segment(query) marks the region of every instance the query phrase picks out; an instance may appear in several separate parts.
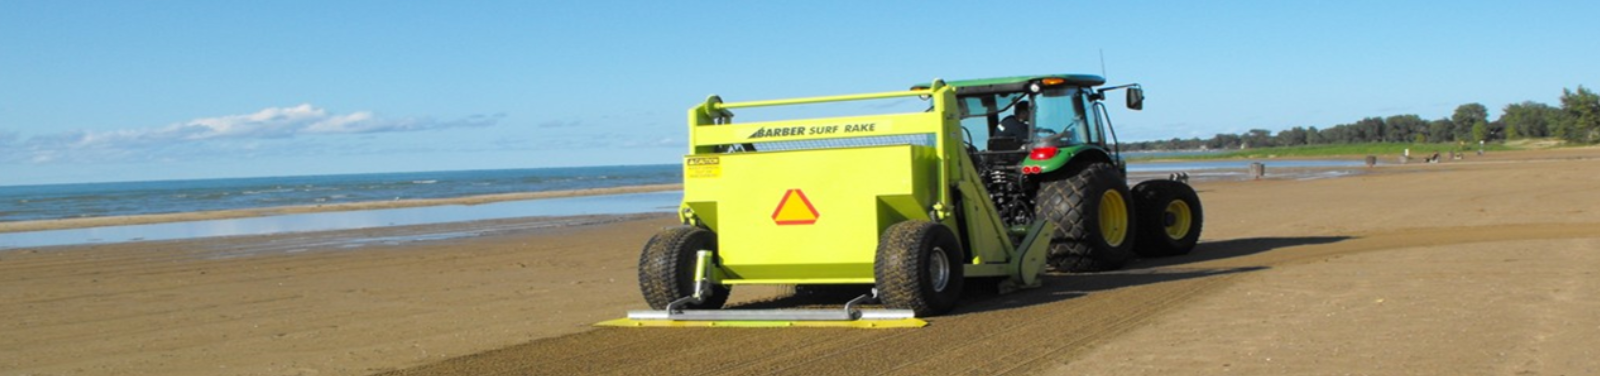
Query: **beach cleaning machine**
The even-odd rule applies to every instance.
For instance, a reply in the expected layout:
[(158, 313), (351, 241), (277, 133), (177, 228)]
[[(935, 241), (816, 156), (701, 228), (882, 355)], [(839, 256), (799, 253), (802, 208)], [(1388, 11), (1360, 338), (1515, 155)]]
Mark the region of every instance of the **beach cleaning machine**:
[[(684, 157), (684, 188), (679, 225), (661, 230), (645, 244), (639, 263), (639, 284), (650, 311), (630, 311), (627, 318), (599, 323), (610, 326), (845, 326), (882, 328), (926, 325), (919, 318), (946, 312), (956, 304), (966, 282), (977, 279), (1005, 290), (1037, 286), (1048, 265), (1064, 271), (1120, 265), (1129, 255), (1139, 226), (1158, 234), (1150, 253), (1186, 253), (1199, 233), (1200, 206), (1187, 184), (1166, 180), (1148, 205), (1137, 205), (1124, 180), (1122, 162), (1105, 136), (1109, 125), (1100, 101), (1105, 90), (1129, 88), (1129, 108), (1138, 109), (1144, 95), (1137, 85), (1095, 89), (1104, 79), (1089, 75), (1049, 75), (921, 84), (905, 91), (750, 102), (724, 102), (715, 95), (689, 111), (689, 154)], [(918, 97), (929, 102), (926, 112), (743, 123), (733, 123), (733, 110), (743, 108)], [(759, 310), (722, 308), (733, 288), (743, 285), (787, 285), (799, 288), (853, 285), (868, 293), (829, 308)], [(1149, 227), (1138, 221), (1138, 207), (1161, 207)], [(999, 116), (1011, 110), (1038, 121), (1017, 123)]]

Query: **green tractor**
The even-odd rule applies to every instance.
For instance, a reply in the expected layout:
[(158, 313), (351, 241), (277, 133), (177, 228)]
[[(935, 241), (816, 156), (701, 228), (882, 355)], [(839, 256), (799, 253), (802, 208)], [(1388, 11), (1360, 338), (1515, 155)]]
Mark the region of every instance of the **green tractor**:
[(1055, 224), (1048, 260), (1054, 269), (1067, 272), (1092, 272), (1118, 269), (1134, 256), (1154, 257), (1186, 254), (1196, 245), (1201, 230), (1202, 214), (1197, 193), (1183, 181), (1149, 180), (1128, 189), (1126, 167), (1115, 142), (1115, 134), (1104, 101), (1106, 92), (1126, 88), (1126, 107), (1140, 111), (1144, 100), (1142, 87), (1137, 84), (1103, 87), (1104, 79), (1094, 75), (1060, 74), (947, 82), (957, 90), (963, 128), (971, 142), (966, 146), (1004, 223), (1016, 229), (1038, 218)]
[[(1103, 87), (1104, 78), (1090, 75), (1061, 74), (947, 82), (938, 80), (903, 91), (729, 103), (714, 95), (689, 111), (689, 151), (684, 157), (684, 198), (678, 214), (682, 225), (661, 230), (645, 245), (639, 260), (639, 288), (653, 311), (631, 311), (626, 318), (600, 324), (620, 326), (831, 326), (886, 327), (921, 326), (919, 318), (946, 312), (956, 304), (969, 278), (996, 282), (1002, 290), (1036, 287), (1048, 266), (1067, 273), (1117, 269), (1135, 255), (1156, 256), (1183, 254), (1193, 248), (1201, 231), (1201, 207), (1193, 188), (1178, 180), (1147, 181), (1130, 189), (1103, 99), (1109, 90), (1126, 89), (1129, 109), (1141, 109), (1144, 93), (1139, 85)], [(930, 108), (917, 112), (734, 123), (733, 109), (904, 98), (922, 97)], [(721, 310), (733, 288), (744, 285), (794, 286), (795, 291), (870, 290), (833, 311), (797, 310)], [(870, 302), (881, 302), (884, 310), (861, 309)]]

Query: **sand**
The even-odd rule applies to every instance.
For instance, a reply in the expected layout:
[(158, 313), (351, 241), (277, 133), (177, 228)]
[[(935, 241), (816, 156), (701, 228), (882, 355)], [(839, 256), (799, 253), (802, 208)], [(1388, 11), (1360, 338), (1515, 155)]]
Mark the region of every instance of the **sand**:
[[(1600, 374), (1600, 274), (1600, 148), (1498, 153), (1443, 163), (1379, 167), (1368, 173), (1343, 178), (1197, 183), (1208, 218), (1201, 246), (1189, 256), (1141, 260), (1113, 273), (1046, 276), (1045, 287), (1006, 295), (974, 294), (950, 315), (931, 318), (927, 328), (904, 330), (788, 329), (624, 329), (587, 326), (644, 306), (634, 283), (637, 251), (654, 230), (674, 223), (669, 214), (554, 219), (544, 218), (316, 233), (0, 251), (0, 255), (0, 375), (200, 375), (767, 374), (1040, 374), (1143, 375), (1194, 374)], [(335, 239), (440, 230), (498, 228), (475, 237), (339, 248)], [(737, 289), (734, 304), (776, 304), (773, 289)]]

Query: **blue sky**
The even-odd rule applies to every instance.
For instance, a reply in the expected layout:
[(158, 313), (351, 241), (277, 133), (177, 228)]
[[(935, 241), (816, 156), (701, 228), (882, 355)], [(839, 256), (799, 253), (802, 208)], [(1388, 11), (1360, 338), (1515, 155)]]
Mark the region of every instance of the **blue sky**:
[(1111, 83), (1141, 82), (1149, 97), (1144, 112), (1112, 111), (1123, 140), (1147, 140), (1350, 123), (1367, 116), (1417, 114), (1430, 119), (1446, 117), (1461, 103), (1482, 102), (1496, 118), (1504, 105), (1527, 100), (1556, 104), (1563, 88), (1595, 87), (1600, 46), (1597, 2), (1137, 2), (794, 2), (568, 2), (156, 1), (122, 2), (0, 0), (0, 185), (380, 172), (676, 163), (684, 150), (685, 110), (711, 94), (741, 100), (899, 90), (914, 82), (1060, 72), (1099, 73), (1102, 50)]

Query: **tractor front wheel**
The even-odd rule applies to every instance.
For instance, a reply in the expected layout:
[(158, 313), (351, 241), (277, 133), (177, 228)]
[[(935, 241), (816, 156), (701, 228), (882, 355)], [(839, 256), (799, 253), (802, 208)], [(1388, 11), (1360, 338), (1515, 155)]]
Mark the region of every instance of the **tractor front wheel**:
[(916, 316), (923, 317), (940, 314), (947, 311), (955, 305), (963, 289), (965, 256), (954, 234), (946, 227), (933, 222), (912, 220), (898, 223), (889, 227), (881, 237), (875, 259), (875, 276), (881, 300), (887, 308), (912, 310)]
[[(668, 304), (678, 299), (693, 295), (698, 276), (694, 275), (698, 250), (716, 250), (715, 234), (708, 230), (691, 226), (677, 226), (664, 229), (649, 239), (641, 253), (638, 270), (638, 278), (643, 296), (652, 309), (661, 310), (666, 308)], [(698, 304), (690, 304), (685, 308), (698, 309), (717, 309), (723, 306), (731, 292), (729, 287), (713, 284), (706, 299)]]
[(1169, 180), (1151, 180), (1136, 185), (1132, 191), (1138, 211), (1140, 240), (1135, 252), (1146, 257), (1173, 256), (1187, 254), (1196, 246), (1203, 223), (1203, 214), (1199, 198), (1194, 189), (1186, 184)]
[(1036, 200), (1036, 218), (1045, 218), (1057, 226), (1052, 236), (1049, 256), (1050, 264), (1060, 271), (1073, 272), (1092, 272), (1118, 269), (1130, 259), (1135, 238), (1134, 215), (1131, 197), (1125, 181), (1108, 163), (1090, 163), (1075, 169), (1068, 169), (1072, 174), (1042, 182)]

